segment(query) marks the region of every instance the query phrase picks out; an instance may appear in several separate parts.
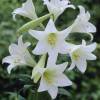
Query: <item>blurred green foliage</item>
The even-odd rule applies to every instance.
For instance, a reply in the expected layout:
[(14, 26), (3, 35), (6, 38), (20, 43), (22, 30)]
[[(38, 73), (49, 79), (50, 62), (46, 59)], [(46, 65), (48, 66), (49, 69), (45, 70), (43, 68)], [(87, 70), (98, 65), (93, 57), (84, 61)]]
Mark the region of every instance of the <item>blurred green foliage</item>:
[[(29, 21), (29, 19), (21, 17), (18, 16), (16, 22), (12, 20), (12, 17), (11, 12), (16, 8), (21, 6), (22, 2), (26, 1), (24, 0), (0, 0), (0, 100), (36, 100), (36, 94), (35, 93), (37, 85), (35, 83), (34, 85), (32, 81), (30, 78), (32, 69), (26, 67), (18, 69), (13, 70), (11, 75), (8, 75), (6, 68), (7, 64), (3, 65), (2, 64), (2, 58), (8, 55), (9, 54), (8, 50), (8, 46), (13, 42), (15, 42), (17, 41), (17, 37), (16, 30), (22, 26), (25, 23)], [(82, 5), (86, 7), (86, 9), (90, 11), (91, 15), (91, 22), (95, 24), (97, 27), (97, 33), (93, 35), (95, 36), (94, 41), (98, 42), (98, 46), (95, 52), (94, 52), (97, 56), (97, 60), (95, 61), (88, 62), (88, 66), (87, 70), (85, 74), (82, 74), (76, 70), (69, 72), (66, 71), (66, 73), (74, 83), (73, 86), (62, 89), (59, 89), (59, 94), (57, 100), (100, 100), (100, 71), (99, 73), (100, 65), (100, 20), (100, 0), (71, 0), (73, 4), (78, 5)], [(74, 20), (79, 12), (77, 7), (77, 9), (75, 10), (71, 9), (67, 9), (59, 18), (56, 23), (58, 29), (63, 29), (69, 26)], [(48, 12), (45, 5), (44, 7), (43, 4), (42, 0), (33, 0), (35, 4), (36, 8), (36, 11), (39, 17), (40, 16), (44, 15)], [(49, 96), (45, 91), (44, 93), (40, 93), (38, 94), (39, 96), (38, 100), (49, 100), (50, 97)], [(65, 55), (64, 57), (59, 58), (59, 62), (65, 61), (66, 59)], [(30, 36), (29, 38), (32, 43), (32, 40)], [(78, 36), (76, 37), (79, 39), (80, 39)]]

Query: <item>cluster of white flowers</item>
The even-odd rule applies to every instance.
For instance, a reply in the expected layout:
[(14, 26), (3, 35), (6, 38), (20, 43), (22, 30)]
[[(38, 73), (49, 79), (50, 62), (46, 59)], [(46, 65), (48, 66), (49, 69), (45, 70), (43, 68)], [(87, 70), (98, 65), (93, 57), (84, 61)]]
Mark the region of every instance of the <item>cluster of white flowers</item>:
[[(64, 73), (68, 64), (67, 60), (65, 63), (56, 65), (57, 60), (58, 56), (58, 53), (63, 54), (69, 54), (70, 57), (72, 62), (69, 68), (68, 67), (68, 71), (72, 70), (76, 66), (80, 72), (81, 71), (83, 74), (86, 70), (87, 66), (87, 61), (85, 60), (95, 60), (96, 58), (97, 57), (91, 53), (96, 49), (96, 43), (93, 43), (86, 45), (86, 41), (84, 40), (82, 40), (82, 44), (78, 45), (77, 45), (70, 43), (64, 39), (68, 38), (69, 34), (73, 32), (85, 33), (90, 34), (96, 32), (96, 30), (95, 26), (91, 23), (89, 21), (90, 17), (90, 13), (88, 11), (86, 12), (84, 7), (82, 6), (78, 6), (80, 12), (72, 25), (65, 29), (59, 32), (55, 26), (55, 22), (58, 18), (64, 11), (65, 9), (69, 8), (73, 8), (73, 10), (75, 10), (75, 6), (70, 4), (70, 1), (68, 0), (43, 0), (45, 6), (46, 5), (47, 7), (50, 14), (51, 12), (52, 16), (48, 22), (44, 31), (36, 30), (29, 29), (28, 32), (29, 34), (38, 40), (38, 42), (36, 45), (36, 46), (32, 52), (35, 55), (42, 55), (42, 56), (38, 63), (36, 64), (34, 60), (28, 50), (28, 48), (30, 45), (30, 43), (29, 42), (23, 43), (22, 36), (19, 37), (18, 41), (18, 45), (14, 44), (11, 44), (9, 47), (10, 56), (8, 56), (3, 59), (3, 63), (7, 63), (11, 64), (8, 67), (8, 73), (11, 73), (11, 70), (17, 66), (22, 65), (26, 65), (32, 67), (33, 67), (32, 75), (31, 79), (35, 80), (34, 81), (34, 83), (37, 83), (40, 79), (40, 85), (38, 89), (38, 92), (47, 91), (51, 95), (52, 99), (55, 99), (57, 95), (58, 91), (58, 87), (70, 86), (72, 83), (67, 77)], [(34, 5), (32, 1), (33, 0), (27, 0), (22, 6), (21, 8), (18, 8), (13, 11), (13, 17), (15, 20), (15, 15), (18, 14), (29, 18), (32, 20), (36, 20), (38, 19), (37, 14), (36, 14)], [(47, 64), (46, 66), (46, 62), (47, 60)], [(48, 56), (45, 55), (48, 54)]]

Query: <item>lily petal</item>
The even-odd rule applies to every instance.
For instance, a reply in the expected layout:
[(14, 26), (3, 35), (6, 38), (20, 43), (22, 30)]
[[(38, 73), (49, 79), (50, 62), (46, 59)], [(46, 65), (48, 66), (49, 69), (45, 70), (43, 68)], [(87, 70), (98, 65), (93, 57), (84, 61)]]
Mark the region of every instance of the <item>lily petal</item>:
[(32, 0), (28, 0), (24, 3), (23, 4), (21, 8), (18, 8), (16, 9), (12, 12), (14, 20), (16, 20), (15, 16), (17, 15), (15, 14), (19, 14), (19, 15), (27, 17), (31, 19), (36, 19), (37, 17), (35, 10), (34, 4), (33, 4)]
[(14, 58), (15, 57), (8, 56), (4, 58), (3, 57), (2, 63), (12, 63)]
[(79, 6), (80, 12), (75, 21), (75, 22), (68, 28), (73, 30), (70, 32), (74, 32), (87, 33), (92, 33), (96, 32), (96, 28), (93, 24), (89, 22), (90, 18), (90, 14), (87, 10), (87, 12), (85, 12), (85, 8), (83, 6)]
[[(49, 54), (47, 66), (50, 67), (52, 66), (56, 63), (58, 55), (56, 52), (51, 51), (50, 53), (49, 51)], [(50, 64), (51, 66), (49, 66)]]
[(53, 87), (49, 89), (48, 92), (51, 96), (53, 100), (54, 99), (56, 98), (58, 92), (58, 88), (57, 87)]
[(93, 54), (92, 53), (88, 53), (86, 56), (86, 59), (89, 60), (96, 60), (97, 57)]
[(54, 16), (54, 21), (56, 21), (59, 16), (63, 13), (66, 8), (71, 8), (75, 9), (74, 5), (70, 5), (70, 1), (68, 0), (43, 0), (45, 5), (46, 5), (50, 13), (52, 13)]
[(50, 19), (45, 29), (45, 30), (48, 34), (49, 31), (49, 33), (53, 33), (57, 32), (57, 30), (54, 23), (52, 19)]
[(85, 72), (87, 67), (87, 63), (86, 60), (85, 60), (82, 58), (80, 58), (76, 63), (76, 65), (80, 72), (81, 71), (83, 74)]
[(59, 49), (59, 53), (64, 54), (68, 54), (69, 53), (71, 49), (71, 45), (66, 43), (65, 40), (61, 45), (61, 47)]
[(40, 92), (48, 90), (48, 85), (46, 83), (44, 78), (42, 76), (40, 83), (40, 85), (38, 89), (38, 92)]
[(56, 71), (63, 73), (65, 70), (68, 64), (68, 62), (65, 62), (65, 63), (57, 65), (56, 69), (58, 70)]
[(97, 45), (96, 43), (93, 43), (85, 47), (85, 50), (88, 52), (92, 52), (96, 49)]
[(8, 73), (10, 74), (12, 69), (15, 67), (12, 63), (11, 66), (10, 64), (7, 68)]
[(72, 60), (72, 62), (69, 68), (68, 67), (68, 71), (69, 71), (75, 68), (75, 64)]
[(43, 40), (45, 33), (42, 31), (30, 30), (29, 29), (29, 34), (35, 38), (39, 40)]
[(9, 47), (9, 51), (11, 55), (15, 54), (19, 54), (18, 46), (15, 44), (11, 44)]
[(32, 52), (34, 54), (39, 55), (46, 54), (47, 53), (46, 46), (41, 43), (43, 42), (38, 42), (35, 48)]
[(68, 86), (72, 85), (72, 82), (67, 78), (68, 77), (63, 74), (61, 74), (57, 77), (56, 81), (56, 85), (62, 87)]

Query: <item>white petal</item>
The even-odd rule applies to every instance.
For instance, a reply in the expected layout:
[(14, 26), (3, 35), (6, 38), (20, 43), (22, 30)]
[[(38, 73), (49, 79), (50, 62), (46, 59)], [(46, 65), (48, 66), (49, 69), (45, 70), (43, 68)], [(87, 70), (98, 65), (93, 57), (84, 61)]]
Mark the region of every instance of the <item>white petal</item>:
[(14, 58), (15, 57), (10, 56), (6, 56), (8, 57), (3, 58), (2, 63), (12, 63)]
[(34, 50), (33, 51), (32, 50), (33, 54), (39, 55), (46, 54), (47, 53), (47, 49), (49, 49), (41, 42), (43, 41), (39, 41), (36, 46)]
[(48, 53), (50, 54), (49, 55), (47, 65), (49, 67), (53, 66), (56, 62), (57, 60), (58, 55), (57, 52), (53, 51), (52, 51)]
[(82, 45), (86, 46), (86, 42), (83, 38), (82, 43)]
[(14, 20), (15, 19), (15, 15), (18, 14), (22, 16), (28, 17), (28, 18), (32, 19), (36, 19), (37, 17), (35, 10), (34, 4), (33, 4), (32, 0), (28, 0), (24, 3), (23, 4), (21, 8), (18, 8), (16, 9), (12, 12), (13, 16)]
[(61, 45), (59, 42), (60, 46), (58, 45), (60, 47), (59, 50), (60, 48), (59, 53), (64, 54), (65, 54), (69, 53), (71, 49), (71, 45), (65, 42), (64, 43), (63, 41)]
[(85, 14), (85, 8), (84, 7), (80, 5), (81, 6), (78, 6), (80, 10), (80, 14)]
[(96, 28), (92, 23), (88, 22), (90, 18), (90, 16), (89, 12), (86, 12), (85, 14), (85, 8), (83, 6), (79, 6), (80, 12), (80, 13), (77, 17), (75, 21), (70, 28), (72, 28), (72, 32), (78, 32), (83, 33), (87, 33), (91, 32), (92, 33), (96, 32)]
[(23, 38), (22, 34), (18, 39), (18, 45), (19, 47), (17, 48), (22, 49), (20, 48), (24, 49), (25, 48), (24, 45), (22, 37)]
[(87, 10), (86, 14), (87, 16), (87, 20), (90, 20), (91, 17), (89, 12)]
[(61, 73), (64, 72), (68, 64), (68, 62), (65, 62), (65, 63), (57, 65), (56, 70)]
[(11, 55), (15, 54), (13, 55), (18, 54), (19, 54), (18, 47), (16, 44), (11, 44), (9, 47), (9, 51)]
[(59, 16), (63, 13), (66, 8), (71, 8), (75, 9), (76, 8), (72, 5), (69, 5), (70, 1), (66, 0), (49, 0), (51, 1), (47, 0), (43, 0), (44, 2), (44, 4), (46, 4), (49, 11), (51, 13), (54, 15), (54, 21), (56, 21)]
[(32, 44), (29, 42), (27, 42), (24, 44), (26, 48), (27, 47), (28, 47)]
[(18, 48), (25, 49), (31, 45), (31, 43), (29, 42), (24, 43), (23, 40), (23, 36), (21, 35), (18, 39)]
[(87, 67), (87, 63), (85, 59), (84, 58), (80, 58), (76, 63), (76, 65), (80, 72), (81, 71), (83, 74), (85, 72)]
[(54, 99), (57, 97), (58, 89), (57, 87), (51, 87), (48, 91), (49, 95), (50, 94), (53, 100)]
[(72, 60), (72, 62), (69, 68), (68, 67), (68, 71), (73, 70), (71, 69), (75, 68), (75, 64)]
[(92, 52), (96, 49), (97, 45), (96, 43), (93, 43), (85, 47), (85, 50), (88, 52)]
[(72, 29), (73, 28), (69, 27), (65, 29), (64, 30), (59, 32), (60, 34), (59, 33), (60, 37), (62, 37), (63, 39), (67, 38), (67, 37), (71, 31)]
[(8, 73), (10, 74), (12, 69), (16, 66), (12, 64), (8, 66), (7, 69)]
[(29, 34), (31, 35), (38, 40), (44, 40), (42, 39), (46, 36), (45, 35), (44, 31), (39, 31), (33, 30), (29, 30)]
[(93, 54), (92, 53), (88, 53), (86, 56), (86, 59), (89, 60), (96, 60), (97, 57)]
[(57, 32), (57, 30), (54, 23), (52, 19), (50, 19), (45, 29), (46, 32), (53, 33)]
[(42, 77), (40, 81), (40, 85), (38, 89), (38, 92), (40, 92), (48, 90), (49, 87), (48, 86), (46, 83), (44, 78)]
[(67, 8), (70, 8), (75, 9), (75, 6), (73, 5), (67, 5), (66, 9)]
[(63, 74), (59, 74), (57, 78), (56, 79), (56, 85), (61, 87), (68, 86), (72, 85), (72, 82), (67, 78), (68, 77)]
[(96, 32), (96, 28), (94, 24), (93, 26), (93, 24), (89, 22), (88, 24), (87, 22), (87, 32), (93, 33)]

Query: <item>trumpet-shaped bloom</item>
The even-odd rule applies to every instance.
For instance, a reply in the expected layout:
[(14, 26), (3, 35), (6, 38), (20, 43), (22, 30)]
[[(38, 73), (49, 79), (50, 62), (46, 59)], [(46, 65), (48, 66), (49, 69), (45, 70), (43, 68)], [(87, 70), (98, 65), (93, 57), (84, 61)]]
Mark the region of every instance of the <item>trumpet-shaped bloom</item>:
[(82, 44), (82, 45), (73, 46), (73, 48), (70, 53), (71, 58), (72, 62), (71, 66), (70, 66), (69, 70), (72, 70), (76, 65), (80, 72), (81, 71), (83, 74), (85, 72), (87, 67), (87, 63), (86, 60), (96, 60), (96, 56), (93, 54), (92, 53), (96, 48), (96, 43), (90, 44), (91, 45), (86, 45), (86, 43), (83, 39)]
[(14, 20), (17, 13), (18, 15), (19, 13), (19, 15), (27, 17), (34, 20), (35, 19), (37, 18), (37, 14), (36, 14), (34, 5), (32, 1), (33, 0), (28, 0), (24, 3), (23, 3), (21, 8), (18, 8), (16, 9), (12, 12)]
[(96, 32), (96, 28), (93, 24), (89, 22), (90, 18), (90, 14), (87, 10), (87, 12), (85, 12), (85, 8), (83, 6), (79, 6), (80, 12), (80, 13), (77, 17), (74, 23), (69, 27), (71, 30), (71, 32), (75, 32), (86, 33), (91, 33)]
[(49, 61), (51, 64), (56, 62), (58, 54), (58, 53), (65, 54), (68, 52), (68, 48), (69, 48), (66, 42), (65, 43), (65, 39), (70, 32), (68, 32), (70, 31), (66, 29), (62, 31), (57, 31), (56, 27), (55, 26), (53, 21), (52, 20), (51, 18), (47, 25), (45, 29), (45, 31), (39, 31), (33, 30), (29, 30), (29, 34), (30, 34), (38, 40), (39, 40), (39, 41), (36, 46), (34, 50), (33, 51), (34, 54), (39, 55), (45, 54), (48, 53), (49, 55)]
[(63, 13), (66, 8), (71, 8), (75, 9), (76, 8), (72, 5), (68, 5), (70, 4), (70, 1), (68, 0), (43, 0), (45, 5), (46, 5), (50, 13), (52, 13), (54, 16), (54, 20), (55, 20)]
[(22, 36), (20, 36), (18, 40), (18, 45), (14, 44), (11, 44), (9, 47), (10, 56), (8, 56), (3, 59), (3, 63), (9, 63), (10, 64), (7, 69), (8, 73), (11, 73), (11, 70), (17, 66), (20, 65), (25, 65), (32, 66), (33, 67), (35, 63), (30, 54), (28, 50), (27, 49), (28, 46), (30, 46), (30, 43), (29, 42), (23, 43), (22, 38)]
[[(68, 76), (65, 76), (63, 72), (64, 72), (66, 68), (68, 63), (62, 63), (64, 64), (56, 65), (55, 64), (51, 66), (52, 65), (47, 65), (47, 67), (46, 68), (40, 67), (42, 66), (38, 67), (34, 67), (36, 68), (32, 70), (37, 73), (34, 77), (33, 75), (33, 79), (37, 79), (41, 78), (40, 81), (40, 85), (38, 89), (38, 92), (47, 91), (49, 91), (47, 92), (51, 95), (52, 99), (55, 99), (57, 95), (58, 91), (58, 87), (61, 87), (68, 86), (72, 85), (72, 82), (66, 77)], [(39, 78), (36, 77), (39, 76)]]

